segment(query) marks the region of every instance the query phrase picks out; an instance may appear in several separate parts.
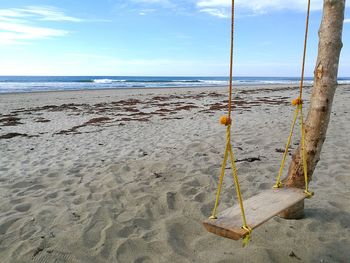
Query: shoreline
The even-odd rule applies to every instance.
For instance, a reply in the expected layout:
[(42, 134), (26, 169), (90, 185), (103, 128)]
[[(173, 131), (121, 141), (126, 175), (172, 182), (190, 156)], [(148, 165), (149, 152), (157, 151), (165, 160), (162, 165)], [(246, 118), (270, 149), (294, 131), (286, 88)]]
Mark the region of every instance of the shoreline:
[[(53, 93), (58, 92), (56, 93), (69, 92), (74, 92), (85, 91), (83, 92), (92, 91), (111, 91), (134, 90), (170, 90), (175, 89), (173, 90), (182, 89), (206, 89), (210, 88), (214, 89), (218, 88), (219, 89), (224, 88), (229, 86), (227, 85), (206, 85), (204, 86), (188, 86), (166, 87), (139, 87), (107, 88), (85, 89), (78, 89), (56, 90), (33, 91), (23, 92), (0, 92), (0, 96), (7, 95), (26, 94), (30, 94)], [(294, 88), (299, 86), (299, 84), (253, 84), (251, 85), (234, 85), (232, 86), (238, 89), (247, 88), (249, 89), (254, 88), (256, 89), (260, 87), (287, 87)], [(313, 86), (309, 84), (304, 84), (304, 88), (308, 88)], [(350, 84), (338, 84), (338, 86), (346, 86)]]

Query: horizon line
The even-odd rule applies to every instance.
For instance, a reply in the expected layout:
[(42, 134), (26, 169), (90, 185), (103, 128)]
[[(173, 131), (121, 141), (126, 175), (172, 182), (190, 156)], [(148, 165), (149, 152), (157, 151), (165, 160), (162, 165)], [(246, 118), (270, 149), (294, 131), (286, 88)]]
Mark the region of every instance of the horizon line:
[[(230, 77), (227, 75), (228, 76), (222, 75), (22, 75), (18, 74), (20, 75), (0, 75), (0, 77), (215, 77), (213, 78), (218, 77), (222, 78), (225, 77)], [(299, 76), (269, 76), (249, 75), (236, 75), (238, 76), (233, 76), (233, 80), (235, 78), (245, 77), (266, 78), (302, 78)], [(339, 76), (336, 78), (350, 78), (350, 76)], [(314, 78), (314, 76), (305, 76), (305, 78)]]

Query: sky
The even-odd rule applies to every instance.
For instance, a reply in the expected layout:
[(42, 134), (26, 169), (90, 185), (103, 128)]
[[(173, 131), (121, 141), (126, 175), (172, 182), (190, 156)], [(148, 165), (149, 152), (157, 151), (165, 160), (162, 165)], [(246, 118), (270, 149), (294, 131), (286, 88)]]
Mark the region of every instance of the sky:
[[(228, 76), (230, 29), (230, 0), (39, 0), (0, 0), (0, 75), (56, 75), (130, 76)], [(234, 76), (265, 76), (298, 77), (300, 74), (307, 0), (236, 0), (234, 67)], [(306, 62), (306, 76), (312, 76), (317, 54), (318, 32), (322, 14), (322, 0), (311, 0), (310, 28)], [(347, 0), (343, 33), (343, 47), (340, 60), (339, 77), (350, 77), (350, 0)]]

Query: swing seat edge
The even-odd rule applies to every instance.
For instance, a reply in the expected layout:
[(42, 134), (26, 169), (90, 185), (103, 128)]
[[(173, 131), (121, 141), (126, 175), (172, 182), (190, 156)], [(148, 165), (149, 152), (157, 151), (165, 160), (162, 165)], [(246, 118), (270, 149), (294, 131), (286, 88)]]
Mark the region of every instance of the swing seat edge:
[[(244, 201), (244, 207), (247, 223), (250, 228), (254, 229), (261, 225), (288, 208), (307, 198), (307, 194), (305, 194), (303, 189), (295, 188), (279, 188), (275, 189), (270, 189), (264, 190), (258, 194)], [(207, 219), (202, 222), (207, 231), (220, 236), (234, 240), (238, 240), (245, 237), (248, 233), (248, 231), (242, 228), (242, 223), (241, 210), (239, 204), (237, 204), (229, 208), (218, 214), (216, 219)]]

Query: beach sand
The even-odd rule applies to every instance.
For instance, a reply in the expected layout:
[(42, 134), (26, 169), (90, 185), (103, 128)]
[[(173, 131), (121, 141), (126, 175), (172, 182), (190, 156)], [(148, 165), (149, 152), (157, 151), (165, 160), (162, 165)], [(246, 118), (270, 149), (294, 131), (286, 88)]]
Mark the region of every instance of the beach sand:
[[(242, 262), (350, 262), (350, 149), (348, 145), (350, 125), (350, 86), (339, 86), (336, 94), (326, 141), (310, 189), (316, 192), (313, 198), (305, 201), (305, 218), (301, 220), (286, 220), (276, 217), (254, 230), (249, 246), (243, 249), (241, 242), (219, 237), (207, 232), (201, 222), (209, 216), (213, 207), (225, 142), (225, 127), (219, 125), (219, 118), (226, 111), (227, 88), (116, 90), (74, 91), (0, 95), (0, 262)], [(294, 111), (289, 101), (297, 96), (298, 89), (285, 86), (236, 87), (235, 92), (232, 134), (243, 198), (248, 198), (272, 186), (276, 177)], [(227, 170), (221, 197), (220, 211), (237, 203), (231, 176)], [(295, 149), (300, 138), (297, 131), (290, 151)], [(306, 102), (310, 95), (310, 87), (305, 92)]]

